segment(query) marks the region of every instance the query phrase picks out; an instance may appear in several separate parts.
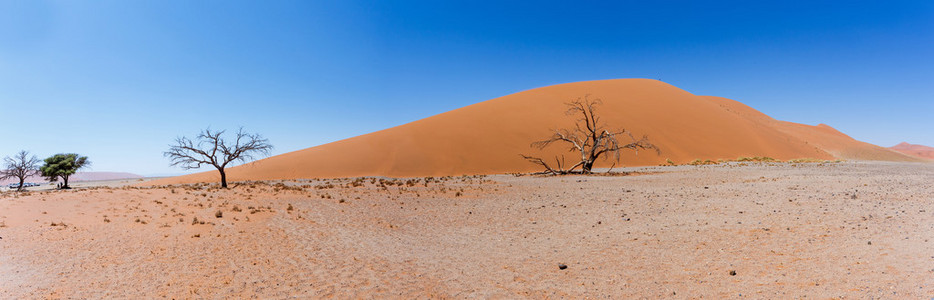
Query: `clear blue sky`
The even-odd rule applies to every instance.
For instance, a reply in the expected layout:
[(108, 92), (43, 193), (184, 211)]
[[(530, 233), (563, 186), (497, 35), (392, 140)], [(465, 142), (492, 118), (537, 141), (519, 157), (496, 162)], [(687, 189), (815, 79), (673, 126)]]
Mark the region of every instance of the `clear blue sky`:
[(160, 155), (177, 135), (193, 135), (202, 128), (235, 128), (241, 125), (270, 139), (279, 154), (379, 130), (518, 91), (560, 83), (611, 78), (657, 78), (696, 94), (722, 96), (738, 100), (779, 119), (809, 124), (826, 123), (858, 139), (886, 147), (904, 141), (934, 146), (934, 1), (524, 1), (165, 1), (0, 1), (0, 109), (3, 127), (0, 157), (25, 148), (43, 157), (59, 152), (76, 152), (90, 156), (94, 171), (127, 171), (145, 175), (182, 173)]

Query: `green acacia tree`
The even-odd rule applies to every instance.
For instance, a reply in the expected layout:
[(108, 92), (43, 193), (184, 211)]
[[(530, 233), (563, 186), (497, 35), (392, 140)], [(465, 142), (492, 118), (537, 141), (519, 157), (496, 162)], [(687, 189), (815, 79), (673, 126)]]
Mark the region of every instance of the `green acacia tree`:
[(70, 176), (74, 174), (80, 169), (88, 167), (91, 163), (86, 156), (80, 156), (79, 154), (71, 153), (65, 154), (57, 154), (45, 159), (45, 163), (40, 169), (41, 175), (46, 178), (51, 182), (55, 182), (60, 177), (63, 181), (62, 189), (69, 189), (68, 182)]

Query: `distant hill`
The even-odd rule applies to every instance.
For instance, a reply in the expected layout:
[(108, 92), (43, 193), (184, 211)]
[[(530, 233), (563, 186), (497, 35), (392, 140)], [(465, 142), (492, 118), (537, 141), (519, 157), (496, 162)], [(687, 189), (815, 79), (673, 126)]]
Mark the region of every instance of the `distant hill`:
[[(718, 97), (697, 96), (661, 81), (645, 79), (618, 79), (570, 83), (534, 89), (486, 101), (395, 127), (306, 149), (279, 155), (229, 169), (228, 177), (230, 181), (370, 176), (389, 176), (396, 177), (486, 174), (539, 171), (538, 167), (522, 159), (519, 154), (530, 154), (551, 160), (562, 153), (571, 161), (575, 154), (567, 152), (567, 147), (555, 145), (542, 151), (530, 147), (530, 143), (550, 136), (554, 129), (572, 127), (576, 116), (567, 116), (565, 103), (588, 94), (603, 101), (597, 113), (610, 127), (629, 129), (637, 137), (645, 135), (663, 151), (659, 156), (652, 151), (624, 152), (619, 166), (642, 166), (664, 164), (668, 158), (677, 163), (686, 163), (698, 159), (735, 159), (742, 156), (765, 156), (783, 160), (799, 158), (912, 161), (920, 159), (856, 140), (824, 124), (815, 126), (779, 121), (737, 101)], [(218, 181), (217, 171), (212, 171), (153, 181), (152, 184), (162, 184)], [(609, 167), (612, 162), (602, 162), (596, 167)]]
[(934, 147), (931, 147), (922, 145), (910, 144), (906, 142), (903, 142), (899, 144), (888, 148), (899, 152), (913, 156), (927, 159), (934, 160)]
[[(136, 179), (144, 177), (136, 174), (121, 172), (78, 172), (69, 178), (69, 183), (85, 181), (117, 180), (122, 179)], [(43, 183), (47, 182), (47, 180), (40, 176), (32, 176), (26, 180), (26, 182)], [(18, 183), (18, 179), (6, 179), (4, 180), (0, 180), (0, 185), (4, 185), (15, 182)]]

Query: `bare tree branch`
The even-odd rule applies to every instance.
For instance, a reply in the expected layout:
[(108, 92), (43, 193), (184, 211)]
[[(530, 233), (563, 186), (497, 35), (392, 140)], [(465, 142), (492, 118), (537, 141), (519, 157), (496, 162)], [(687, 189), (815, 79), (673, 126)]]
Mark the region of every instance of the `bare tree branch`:
[(197, 144), (186, 137), (176, 137), (175, 145), (170, 145), (170, 149), (162, 154), (171, 159), (171, 166), (179, 166), (186, 170), (199, 168), (203, 165), (210, 165), (214, 167), (220, 172), (222, 187), (227, 187), (225, 168), (232, 162), (245, 162), (255, 159), (254, 154), (268, 155), (273, 146), (264, 138), (258, 134), (250, 134), (243, 131), (242, 126), (236, 134), (233, 144), (227, 143), (222, 136), (226, 130), (213, 131), (209, 128), (204, 130), (197, 135)]
[[(564, 129), (554, 130), (554, 134), (547, 139), (532, 143), (531, 146), (541, 150), (555, 143), (566, 143), (570, 145), (569, 151), (576, 151), (580, 153), (582, 160), (567, 170), (562, 169), (563, 162), (556, 159), (558, 168), (553, 168), (539, 158), (525, 155), (521, 157), (546, 169), (541, 174), (564, 174), (573, 173), (575, 168), (581, 167), (580, 173), (591, 173), (594, 164), (599, 158), (607, 159), (610, 154), (614, 160), (614, 166), (619, 162), (621, 150), (635, 150), (637, 155), (639, 149), (653, 149), (660, 154), (660, 150), (644, 136), (637, 141), (628, 130), (609, 131), (596, 113), (596, 106), (602, 104), (601, 99), (591, 99), (589, 94), (567, 103), (568, 109), (566, 115), (579, 115), (573, 130)], [(621, 134), (630, 137), (631, 143), (621, 144), (618, 139)]]
[(28, 151), (23, 150), (11, 157), (10, 156), (4, 157), (3, 166), (3, 170), (0, 170), (0, 179), (16, 178), (20, 181), (16, 191), (22, 191), (26, 178), (30, 176), (39, 174), (39, 164), (41, 161), (34, 155), (30, 155)]

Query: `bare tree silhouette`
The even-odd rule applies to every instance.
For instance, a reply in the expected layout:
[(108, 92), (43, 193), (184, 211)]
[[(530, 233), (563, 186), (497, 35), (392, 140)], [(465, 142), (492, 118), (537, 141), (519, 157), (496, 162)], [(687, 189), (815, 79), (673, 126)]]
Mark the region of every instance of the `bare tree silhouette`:
[(180, 166), (184, 169), (196, 169), (205, 164), (215, 167), (220, 174), (222, 187), (228, 188), (225, 169), (231, 162), (246, 162), (254, 159), (254, 154), (268, 155), (273, 146), (264, 138), (258, 134), (245, 133), (242, 127), (237, 131), (233, 144), (228, 144), (222, 136), (225, 130), (215, 131), (208, 129), (203, 130), (193, 141), (185, 137), (178, 137), (174, 145), (170, 145), (169, 151), (164, 152), (164, 156), (170, 157), (172, 166)]
[[(637, 151), (643, 149), (651, 149), (660, 154), (660, 149), (649, 142), (646, 135), (637, 140), (629, 131), (623, 129), (609, 130), (596, 113), (596, 106), (603, 103), (600, 99), (590, 99), (589, 94), (567, 103), (568, 108), (566, 115), (579, 115), (574, 129), (555, 129), (553, 135), (547, 139), (532, 143), (531, 146), (541, 150), (555, 143), (570, 145), (569, 151), (580, 152), (580, 160), (570, 167), (565, 169), (566, 164), (563, 155), (561, 158), (555, 157), (555, 165), (553, 166), (541, 158), (520, 154), (525, 159), (544, 168), (540, 174), (555, 174), (553, 175), (576, 173), (588, 174), (592, 172), (595, 162), (602, 157), (607, 160), (611, 156), (618, 164), (620, 157), (620, 151), (627, 149)], [(630, 143), (620, 143), (618, 139), (619, 136), (629, 137)], [(579, 167), (581, 171), (574, 171)]]
[(17, 178), (19, 181), (17, 191), (21, 191), (27, 177), (39, 174), (39, 164), (41, 161), (34, 155), (30, 155), (28, 151), (23, 150), (11, 157), (5, 157), (3, 163), (4, 169), (0, 171), (0, 179), (13, 178)]

